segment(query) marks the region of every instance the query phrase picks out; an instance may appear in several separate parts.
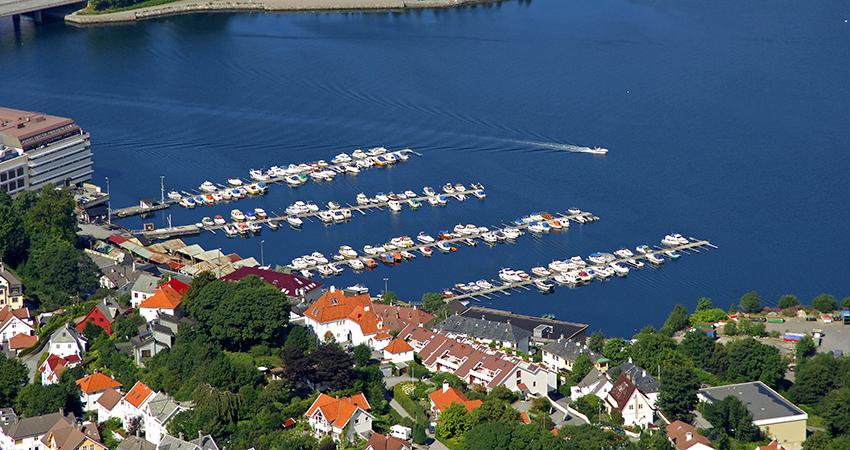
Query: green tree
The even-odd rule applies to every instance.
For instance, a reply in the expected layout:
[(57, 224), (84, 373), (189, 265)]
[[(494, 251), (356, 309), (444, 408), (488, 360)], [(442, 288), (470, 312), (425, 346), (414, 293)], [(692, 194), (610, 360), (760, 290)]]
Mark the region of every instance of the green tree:
[(604, 345), (602, 354), (611, 361), (612, 365), (618, 365), (627, 361), (629, 357), (629, 344), (624, 338), (611, 338), (606, 341)]
[(287, 334), (285, 343), (285, 347), (292, 347), (303, 353), (307, 353), (317, 345), (317, 338), (310, 328), (303, 326), (299, 326), (291, 325)]
[(435, 315), (445, 306), (445, 302), (442, 296), (438, 293), (431, 292), (427, 292), (421, 297), (422, 303), (422, 307), (427, 311)]
[(4, 263), (15, 266), (26, 257), (26, 252), (28, 245), (28, 239), (23, 226), (20, 210), (8, 195), (4, 189), (0, 194), (0, 254), (3, 257)]
[(353, 364), (353, 359), (351, 355), (343, 350), (337, 344), (323, 344), (316, 347), (310, 355), (311, 366), (313, 370), (308, 376), (313, 384), (318, 385), (325, 386), (332, 390), (342, 389), (348, 386), (351, 381), (351, 368)]
[(605, 346), (605, 335), (601, 331), (597, 330), (592, 333), (589, 337), (587, 341), (587, 345), (589, 349), (599, 354), (603, 353), (604, 344)]
[(796, 403), (815, 406), (831, 391), (845, 385), (846, 374), (850, 373), (850, 361), (846, 358), (835, 358), (829, 354), (821, 353), (800, 362), (797, 367), (794, 384), (789, 390), (789, 398)]
[(762, 310), (761, 302), (761, 298), (758, 293), (754, 291), (751, 291), (744, 294), (739, 301), (739, 305), (742, 311), (750, 313), (756, 313)]
[(581, 353), (576, 359), (572, 367), (572, 370), (570, 374), (570, 379), (574, 384), (579, 382), (594, 368), (593, 363), (589, 357), (586, 353)]
[(21, 271), (28, 289), (41, 301), (46, 303), (48, 307), (65, 306), (71, 303), (70, 298), (94, 291), (98, 283), (97, 268), (88, 256), (67, 241), (43, 238), (34, 241), (30, 249), (29, 258)]
[(694, 363), (699, 365), (703, 361), (709, 360), (714, 352), (714, 343), (712, 339), (707, 336), (703, 331), (693, 331), (686, 334), (680, 344), (679, 349), (685, 353)]
[(821, 414), (827, 429), (833, 436), (837, 436), (847, 434), (850, 430), (850, 388), (845, 387), (830, 392), (822, 401)]
[(202, 288), (195, 298), (185, 302), (189, 316), (197, 322), (197, 328), (227, 350), (244, 351), (257, 344), (274, 344), (281, 341), (284, 336), (289, 317), (290, 305), (285, 295), (278, 289), (254, 276), (249, 276), (236, 283), (220, 281), (212, 281)]
[(83, 334), (85, 338), (89, 341), (93, 341), (94, 340), (101, 335), (104, 334), (104, 330), (93, 322), (89, 321), (85, 326), (83, 330)]
[(726, 345), (726, 357), (729, 362), (725, 375), (726, 380), (732, 383), (746, 382), (759, 380), (770, 386), (775, 387), (783, 377), (786, 366), (781, 357), (777, 348), (757, 342), (752, 337), (732, 342)]
[(709, 309), (703, 310), (691, 314), (690, 319), (691, 324), (709, 323), (710, 324), (716, 323), (727, 319), (728, 317), (725, 311), (720, 308), (713, 308)]
[[(580, 426), (566, 425), (559, 430), (559, 435), (562, 439), (566, 439), (568, 449), (573, 450), (598, 449), (622, 449), (629, 448), (627, 443), (623, 443), (614, 433), (604, 431), (597, 427), (589, 424), (579, 425)], [(549, 447), (541, 447), (542, 450)]]
[(586, 416), (591, 422), (595, 422), (598, 420), (601, 409), (602, 403), (601, 399), (594, 395), (586, 395), (579, 398), (570, 406), (576, 410)]
[(0, 353), (0, 405), (11, 405), (17, 396), (20, 389), (26, 384), (28, 377), (28, 372), (25, 366), (16, 359), (7, 358), (4, 354)]
[(435, 431), (438, 438), (442, 440), (462, 436), (473, 426), (473, 417), (462, 404), (456, 403), (452, 403), (447, 409), (440, 414)]
[(834, 447), (830, 447), (832, 439), (828, 432), (822, 431), (817, 431), (808, 437), (803, 444), (803, 450), (829, 450)]
[(61, 241), (72, 244), (76, 242), (76, 218), (74, 212), (74, 201), (71, 192), (65, 189), (57, 190), (50, 186), (46, 186), (37, 193), (36, 200), (23, 209), (23, 226), (31, 241), (42, 240), (47, 242), (54, 241)]
[(473, 419), (473, 423), (486, 422), (512, 422), (518, 420), (519, 414), (509, 403), (503, 400), (495, 399), (488, 399), (483, 402), (481, 406), (472, 411)]
[(242, 397), (231, 392), (217, 389), (207, 384), (202, 384), (197, 387), (192, 395), (193, 409), (180, 413), (177, 417), (168, 424), (170, 434), (175, 435), (183, 433), (189, 436), (196, 436), (201, 431), (218, 436), (233, 434), (240, 417)]
[(662, 374), (659, 390), (658, 406), (667, 414), (667, 417), (673, 420), (679, 420), (690, 421), (692, 417), (692, 412), (697, 403), (697, 392), (700, 387), (698, 379), (692, 368), (680, 365), (673, 365), (665, 368)]
[(382, 294), (381, 299), (382, 299), (382, 303), (391, 304), (396, 303), (400, 300), (399, 299), (395, 292), (391, 291), (387, 291)]
[(111, 327), (112, 335), (120, 339), (128, 339), (138, 334), (141, 326), (145, 324), (145, 320), (136, 309), (131, 312), (118, 317), (114, 320)]
[(683, 330), (689, 326), (689, 314), (687, 309), (684, 305), (676, 304), (663, 325), (661, 330), (666, 334), (671, 335), (676, 332)]
[(733, 336), (738, 334), (738, 329), (737, 324), (734, 320), (730, 320), (725, 323), (724, 328), (724, 334), (729, 336)]
[(837, 305), (835, 297), (832, 295), (823, 293), (816, 296), (812, 301), (812, 307), (817, 310), (823, 313), (831, 312), (835, 310)]
[(635, 341), (630, 347), (630, 354), (635, 365), (654, 371), (663, 363), (667, 363), (671, 354), (676, 348), (676, 344), (672, 338), (651, 328), (647, 328), (635, 335)]
[(212, 273), (208, 271), (203, 271), (198, 274), (192, 279), (184, 296), (184, 301), (189, 301), (195, 299), (204, 287), (217, 280), (217, 277)]
[(846, 297), (842, 299), (841, 304), (842, 306), (845, 310), (850, 309), (850, 297)]
[(816, 346), (811, 336), (810, 335), (806, 335), (796, 344), (795, 348), (796, 356), (798, 361), (813, 356), (816, 352)]
[(359, 345), (354, 347), (353, 351), (354, 361), (357, 367), (362, 367), (368, 365), (371, 358), (371, 349), (363, 343)]
[(38, 384), (29, 384), (20, 389), (15, 404), (15, 411), (26, 417), (31, 417), (56, 412), (61, 408), (73, 413), (80, 414), (82, 409), (78, 392), (74, 383), (59, 383), (45, 386)]
[(641, 433), (640, 440), (638, 443), (638, 448), (642, 450), (675, 450), (663, 431), (659, 430), (654, 431), (646, 431)]
[(547, 429), (532, 425), (523, 425), (517, 422), (500, 423), (496, 422), (483, 422), (476, 425), (469, 430), (459, 445), (459, 450), (514, 450), (518, 449), (529, 450), (564, 450), (569, 448), (567, 442), (560, 438), (552, 435)]
[(412, 428), (412, 439), (414, 443), (418, 445), (422, 445), (426, 444), (427, 440), (426, 432), (426, 428), (424, 424), (420, 422), (416, 422)]
[(798, 298), (794, 295), (790, 294), (786, 294), (781, 296), (778, 302), (778, 308), (785, 309), (795, 307), (800, 305)]
[(708, 310), (713, 308), (713, 303), (711, 299), (707, 297), (703, 297), (698, 300), (696, 308), (695, 312), (696, 311), (703, 311)]
[(752, 416), (749, 412), (746, 407), (737, 397), (732, 396), (728, 396), (722, 400), (710, 403), (704, 403), (701, 411), (704, 418), (710, 422), (715, 428), (723, 430), (728, 435), (733, 436), (737, 439), (741, 440), (750, 441), (757, 439), (758, 428), (755, 428), (755, 436), (753, 430), (746, 426), (747, 423), (752, 425)]

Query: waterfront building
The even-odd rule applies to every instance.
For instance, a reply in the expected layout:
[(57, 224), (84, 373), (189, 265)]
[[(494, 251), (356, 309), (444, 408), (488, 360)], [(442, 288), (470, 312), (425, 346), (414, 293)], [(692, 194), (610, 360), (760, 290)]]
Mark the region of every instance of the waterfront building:
[(11, 196), (26, 190), (37, 190), (49, 184), (65, 186), (78, 185), (91, 179), (93, 167), (90, 137), (73, 119), (0, 107), (0, 189), (6, 190)]
[(223, 281), (236, 282), (248, 276), (256, 276), (278, 289), (295, 303), (306, 302), (311, 303), (318, 299), (321, 293), (320, 287), (322, 283), (295, 274), (278, 272), (276, 271), (247, 266), (241, 267), (221, 278)]
[(6, 267), (4, 263), (0, 260), (0, 308), (7, 306), (14, 310), (23, 307), (23, 286), (22, 282), (18, 276)]
[(528, 354), (531, 340), (531, 332), (509, 323), (496, 322), (481, 318), (468, 317), (460, 315), (456, 315), (448, 318), (436, 327), (443, 331), (450, 337), (467, 337), (486, 344), (491, 344), (497, 347), (502, 347), (520, 351)]
[(543, 345), (558, 340), (577, 339), (586, 332), (588, 325), (549, 318), (536, 317), (503, 310), (477, 306), (471, 307), (465, 307), (455, 302), (449, 302), (449, 308), (453, 307), (457, 310), (456, 314), (466, 317), (482, 319), (493, 322), (499, 322), (512, 325), (531, 332), (531, 339), (534, 344)]
[(375, 311), (372, 301), (368, 294), (360, 294), (347, 290), (338, 290), (331, 286), (330, 290), (321, 295), (318, 299), (306, 309), (304, 314), (305, 325), (310, 327), (321, 340), (332, 340), (340, 343), (345, 342), (355, 345), (364, 344), (375, 350), (382, 350), (392, 339), (388, 329), (384, 327), (383, 321)]

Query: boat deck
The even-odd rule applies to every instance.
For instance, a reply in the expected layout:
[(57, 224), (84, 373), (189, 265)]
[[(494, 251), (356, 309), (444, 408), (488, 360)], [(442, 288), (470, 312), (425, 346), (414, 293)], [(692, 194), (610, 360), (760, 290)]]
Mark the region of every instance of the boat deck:
[[(487, 280), (495, 285), (491, 288), (478, 290), (473, 292), (461, 293), (448, 298), (445, 300), (465, 300), (469, 299), (478, 301), (482, 298), (488, 299), (492, 299), (492, 295), (498, 294), (511, 295), (511, 291), (526, 291), (537, 290), (533, 283), (536, 281), (546, 281), (558, 285), (554, 280), (556, 274), (552, 274), (547, 276), (538, 276), (532, 275), (531, 279), (523, 281), (507, 283), (497, 279)], [(685, 253), (689, 253), (693, 252), (698, 253), (701, 249), (718, 248), (706, 240), (691, 238), (689, 243), (671, 247), (656, 247), (656, 253), (662, 253), (666, 251), (677, 251)], [(637, 254), (628, 258), (618, 258), (606, 264), (619, 263), (624, 263), (629, 260), (645, 260), (648, 254)], [(592, 268), (594, 264), (588, 262), (588, 268)], [(580, 283), (575, 286), (581, 286), (588, 283)], [(630, 266), (630, 270), (640, 270)]]

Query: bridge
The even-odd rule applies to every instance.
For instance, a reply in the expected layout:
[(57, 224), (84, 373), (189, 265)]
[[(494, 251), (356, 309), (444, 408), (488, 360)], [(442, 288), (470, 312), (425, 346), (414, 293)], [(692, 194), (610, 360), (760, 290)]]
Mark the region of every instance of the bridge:
[(84, 4), (86, 0), (0, 0), (0, 17), (11, 16), (17, 25), (22, 14), (31, 14), (36, 22), (41, 22), (41, 12), (49, 9), (79, 4)]

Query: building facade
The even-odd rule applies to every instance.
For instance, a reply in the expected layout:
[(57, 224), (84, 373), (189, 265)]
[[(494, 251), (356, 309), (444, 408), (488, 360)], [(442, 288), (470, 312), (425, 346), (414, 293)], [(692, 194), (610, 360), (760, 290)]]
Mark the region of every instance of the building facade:
[(13, 310), (22, 308), (24, 299), (23, 292), (23, 285), (19, 277), (10, 270), (0, 260), (0, 308), (7, 306)]

